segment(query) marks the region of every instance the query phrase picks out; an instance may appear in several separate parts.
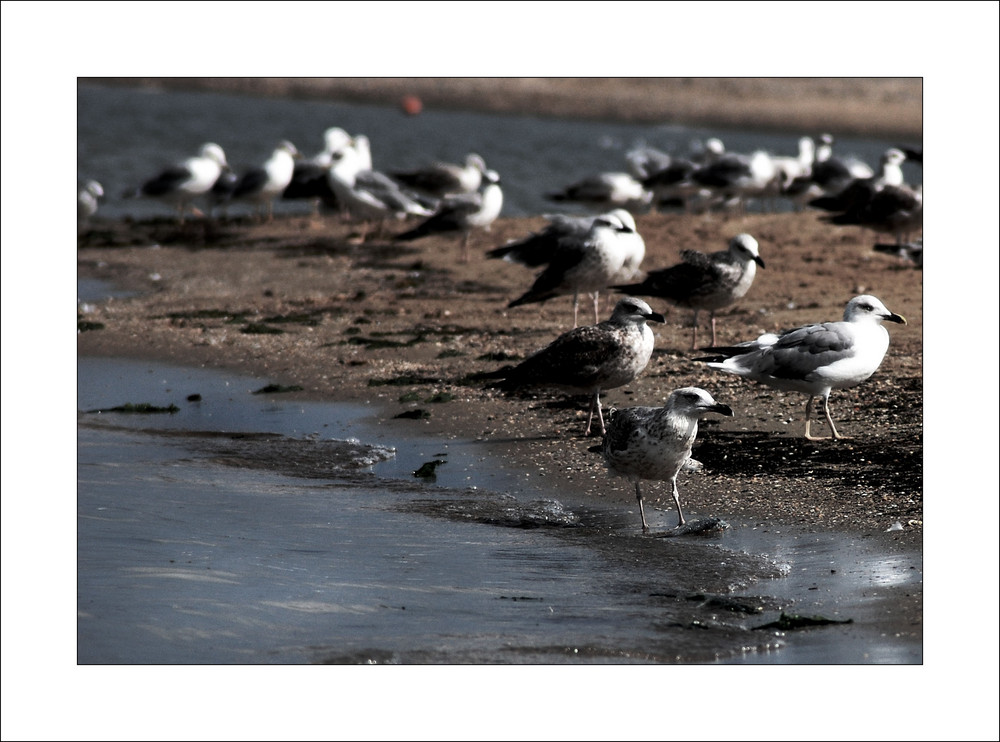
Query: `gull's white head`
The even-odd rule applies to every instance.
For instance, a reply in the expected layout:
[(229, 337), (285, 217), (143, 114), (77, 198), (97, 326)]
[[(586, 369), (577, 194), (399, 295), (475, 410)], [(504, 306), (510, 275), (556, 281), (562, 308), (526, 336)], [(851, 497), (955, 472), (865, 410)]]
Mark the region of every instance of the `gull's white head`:
[(713, 412), (727, 416), (734, 416), (733, 410), (727, 405), (716, 402), (712, 396), (705, 390), (697, 387), (686, 387), (675, 390), (671, 393), (665, 405), (672, 413), (691, 418), (698, 418), (705, 414)]
[(757, 264), (761, 267), (765, 267), (764, 261), (759, 257), (759, 246), (757, 241), (749, 234), (745, 233), (741, 233), (732, 238), (729, 244), (729, 250), (737, 257), (742, 260), (747, 262), (751, 261)]
[(227, 163), (223, 149), (217, 144), (211, 142), (203, 144), (199, 152), (200, 156), (212, 160), (221, 166), (226, 167)]
[(871, 321), (878, 322), (885, 320), (902, 324), (906, 324), (906, 320), (900, 315), (894, 313), (887, 309), (879, 299), (870, 295), (860, 295), (853, 298), (846, 306), (844, 312), (844, 321), (849, 322)]

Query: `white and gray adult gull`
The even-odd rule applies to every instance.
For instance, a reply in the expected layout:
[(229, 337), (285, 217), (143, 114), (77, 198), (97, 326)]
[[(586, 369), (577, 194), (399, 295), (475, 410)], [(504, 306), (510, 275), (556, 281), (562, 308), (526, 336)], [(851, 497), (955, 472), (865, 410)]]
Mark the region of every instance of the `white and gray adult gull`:
[(339, 209), (336, 198), (329, 183), (328, 173), (336, 154), (351, 145), (351, 138), (345, 130), (339, 127), (328, 127), (323, 134), (323, 149), (311, 157), (296, 159), (291, 181), (282, 194), (282, 200), (306, 200), (311, 202), (313, 214), (317, 216), (321, 202), (331, 209)]
[(183, 223), (185, 210), (197, 199), (209, 193), (224, 170), (229, 169), (223, 149), (216, 143), (206, 143), (199, 149), (199, 154), (167, 168), (145, 182), (138, 188), (125, 194), (128, 197), (143, 197), (159, 199), (176, 207), (179, 222)]
[(567, 236), (560, 240), (547, 266), (537, 277), (528, 291), (508, 304), (508, 308), (535, 303), (542, 303), (558, 296), (573, 295), (574, 328), (578, 325), (579, 293), (589, 293), (593, 300), (595, 323), (599, 316), (599, 293), (613, 284), (622, 273), (626, 258), (634, 247), (629, 241), (634, 230), (611, 212), (593, 219), (590, 226), (583, 235)]
[(253, 206), (259, 219), (265, 216), (269, 222), (273, 217), (273, 204), (275, 199), (281, 196), (292, 180), (296, 159), (300, 158), (300, 154), (294, 144), (284, 139), (275, 148), (268, 159), (260, 166), (246, 171), (235, 184), (231, 196), (233, 200), (247, 202)]
[(600, 392), (630, 384), (645, 368), (652, 354), (654, 337), (646, 321), (664, 322), (664, 317), (653, 311), (645, 301), (631, 297), (624, 297), (618, 301), (609, 319), (594, 325), (575, 328), (564, 333), (551, 343), (516, 365), (483, 375), (483, 378), (497, 378), (502, 380), (492, 385), (506, 391), (547, 387), (590, 395), (591, 399), (585, 436), (590, 435), (595, 411), (603, 434), (605, 427), (600, 398)]
[(560, 191), (547, 194), (548, 199), (557, 202), (573, 202), (607, 208), (624, 208), (632, 211), (648, 207), (652, 199), (652, 194), (643, 187), (642, 183), (627, 172), (603, 172), (578, 180)]
[(487, 251), (486, 256), (491, 259), (501, 259), (534, 268), (549, 264), (565, 239), (571, 241), (584, 239), (596, 219), (613, 217), (632, 230), (631, 234), (623, 232), (620, 236), (627, 249), (620, 277), (616, 280), (631, 280), (639, 276), (645, 253), (645, 243), (638, 231), (634, 217), (626, 209), (618, 208), (597, 216), (556, 214), (545, 215), (549, 222), (543, 229), (519, 240), (511, 240), (506, 244)]
[(347, 213), (350, 219), (364, 223), (359, 240), (364, 243), (369, 222), (378, 222), (380, 226), (388, 219), (402, 220), (409, 216), (427, 216), (433, 213), (432, 209), (413, 194), (406, 192), (394, 181), (385, 174), (366, 167), (371, 160), (367, 143), (360, 150), (354, 146), (346, 147), (333, 155), (333, 162), (328, 173), (329, 183), (338, 203)]
[(464, 193), (474, 193), (481, 187), (483, 174), (487, 169), (484, 159), (476, 153), (470, 153), (466, 157), (463, 165), (439, 161), (418, 169), (403, 171), (393, 171), (389, 173), (391, 177), (408, 187), (421, 191), (437, 198)]
[(678, 527), (686, 524), (682, 510), (676, 480), (679, 473), (691, 459), (692, 446), (697, 435), (699, 418), (711, 413), (733, 416), (733, 411), (728, 405), (717, 403), (709, 393), (697, 387), (685, 387), (672, 392), (663, 407), (636, 407), (610, 410), (607, 428), (601, 446), (589, 450), (600, 450), (610, 474), (626, 478), (634, 483), (643, 531), (648, 531), (649, 527), (645, 517), (640, 482), (644, 480), (665, 481), (670, 482), (672, 496), (678, 513)]
[(696, 250), (681, 251), (682, 262), (670, 267), (649, 272), (643, 282), (613, 286), (616, 291), (632, 295), (662, 298), (678, 306), (694, 310), (692, 349), (697, 347), (697, 326), (699, 311), (706, 310), (710, 312), (712, 332), (712, 345), (716, 344), (716, 312), (734, 303), (745, 295), (753, 283), (757, 266), (766, 267), (760, 255), (758, 242), (750, 234), (742, 233), (731, 239), (726, 250), (706, 254)]
[(727, 347), (704, 348), (715, 355), (702, 358), (710, 368), (738, 375), (780, 390), (800, 392), (807, 395), (805, 437), (810, 440), (823, 440), (810, 434), (813, 399), (822, 397), (824, 414), (834, 439), (846, 438), (837, 431), (829, 410), (829, 396), (832, 390), (853, 387), (868, 379), (879, 367), (888, 349), (889, 335), (882, 322), (887, 321), (906, 324), (903, 317), (888, 310), (880, 300), (870, 295), (859, 295), (850, 300), (845, 308), (842, 321), (807, 325), (778, 334), (768, 333), (755, 340)]
[(483, 186), (480, 191), (449, 196), (442, 199), (436, 210), (414, 228), (398, 235), (396, 239), (402, 241), (411, 241), (435, 234), (462, 233), (462, 262), (469, 262), (469, 248), (472, 232), (476, 230), (488, 231), (501, 212), (503, 204), (503, 192), (501, 187), (499, 174), (493, 170), (487, 170), (482, 177)]

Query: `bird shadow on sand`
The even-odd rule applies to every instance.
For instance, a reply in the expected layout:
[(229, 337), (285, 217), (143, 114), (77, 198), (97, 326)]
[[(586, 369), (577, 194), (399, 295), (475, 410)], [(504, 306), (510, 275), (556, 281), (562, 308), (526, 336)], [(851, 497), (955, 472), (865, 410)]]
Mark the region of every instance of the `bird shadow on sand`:
[(705, 464), (707, 470), (720, 474), (735, 476), (775, 474), (786, 478), (809, 477), (816, 479), (838, 480), (846, 486), (873, 485), (899, 491), (918, 490), (922, 488), (922, 454), (919, 446), (888, 444), (885, 438), (869, 435), (861, 435), (844, 440), (809, 441), (799, 436), (774, 434), (766, 431), (746, 431), (734, 432), (717, 430), (708, 432), (696, 445), (692, 456)]

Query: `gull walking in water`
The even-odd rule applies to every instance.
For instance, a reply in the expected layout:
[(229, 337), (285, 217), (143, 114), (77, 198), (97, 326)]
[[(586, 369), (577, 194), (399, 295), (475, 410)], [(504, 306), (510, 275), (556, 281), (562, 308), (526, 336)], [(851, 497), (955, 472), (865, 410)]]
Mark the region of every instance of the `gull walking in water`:
[(218, 144), (205, 142), (200, 149), (198, 156), (189, 158), (178, 164), (163, 170), (156, 176), (146, 181), (137, 189), (124, 195), (128, 197), (142, 197), (157, 198), (176, 206), (179, 223), (184, 223), (184, 213), (188, 206), (197, 198), (205, 195), (212, 189), (222, 172), (229, 169), (224, 152)]
[(503, 201), (503, 196), (498, 172), (492, 170), (488, 170), (481, 175), (484, 186), (481, 191), (450, 196), (443, 199), (434, 213), (415, 227), (397, 236), (396, 240), (411, 241), (433, 234), (461, 232), (463, 236), (462, 247), (462, 262), (469, 262), (469, 244), (472, 232), (477, 229), (488, 230), (501, 212)]
[(641, 299), (626, 297), (619, 300), (608, 320), (597, 324), (573, 329), (561, 335), (554, 341), (515, 366), (509, 366), (483, 376), (502, 379), (495, 386), (506, 391), (538, 387), (552, 387), (591, 395), (591, 400), (585, 436), (590, 436), (595, 411), (603, 434), (605, 427), (600, 398), (601, 391), (623, 386), (633, 381), (644, 370), (652, 354), (654, 337), (646, 321), (664, 322), (663, 316), (655, 312)]
[(663, 407), (637, 407), (611, 410), (609, 423), (601, 445), (589, 450), (602, 453), (610, 474), (627, 478), (634, 483), (636, 497), (638, 501), (643, 532), (650, 530), (645, 517), (640, 483), (643, 479), (670, 482), (672, 494), (678, 515), (678, 527), (686, 523), (681, 507), (676, 480), (678, 473), (689, 462), (693, 443), (697, 435), (699, 419), (710, 412), (733, 417), (733, 411), (729, 406), (717, 403), (709, 393), (697, 387), (685, 387), (672, 392)]
[(567, 236), (559, 241), (546, 268), (538, 276), (528, 291), (508, 304), (508, 308), (534, 303), (542, 303), (558, 296), (573, 294), (574, 328), (578, 325), (579, 296), (581, 292), (591, 293), (596, 323), (599, 316), (599, 293), (620, 279), (626, 260), (634, 246), (628, 240), (635, 231), (611, 212), (594, 218), (586, 232), (580, 236)]
[(889, 335), (882, 322), (887, 321), (906, 324), (903, 317), (888, 310), (879, 299), (870, 295), (859, 295), (846, 304), (842, 321), (807, 325), (777, 335), (768, 333), (755, 340), (728, 347), (704, 348), (717, 355), (699, 359), (707, 362), (710, 368), (739, 375), (777, 389), (807, 394), (805, 437), (810, 440), (825, 440), (810, 434), (812, 404), (816, 397), (822, 398), (824, 414), (833, 439), (847, 438), (837, 431), (829, 410), (829, 396), (832, 390), (853, 387), (868, 379), (879, 367), (888, 349)]
[(660, 297), (684, 308), (694, 309), (692, 349), (697, 348), (697, 324), (699, 311), (706, 310), (710, 312), (712, 332), (712, 344), (716, 345), (716, 311), (732, 304), (746, 294), (753, 282), (757, 266), (766, 267), (760, 256), (758, 243), (751, 235), (743, 233), (731, 238), (727, 249), (709, 254), (694, 250), (681, 251), (682, 262), (671, 267), (650, 272), (641, 283), (614, 286), (615, 290), (631, 295)]

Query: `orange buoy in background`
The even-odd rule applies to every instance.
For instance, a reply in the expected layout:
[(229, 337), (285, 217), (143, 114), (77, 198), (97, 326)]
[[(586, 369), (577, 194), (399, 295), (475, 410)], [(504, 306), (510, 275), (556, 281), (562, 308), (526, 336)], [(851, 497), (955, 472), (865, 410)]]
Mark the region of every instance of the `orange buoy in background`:
[(418, 115), (422, 110), (422, 102), (416, 95), (408, 94), (401, 99), (401, 106), (404, 112), (408, 115)]

